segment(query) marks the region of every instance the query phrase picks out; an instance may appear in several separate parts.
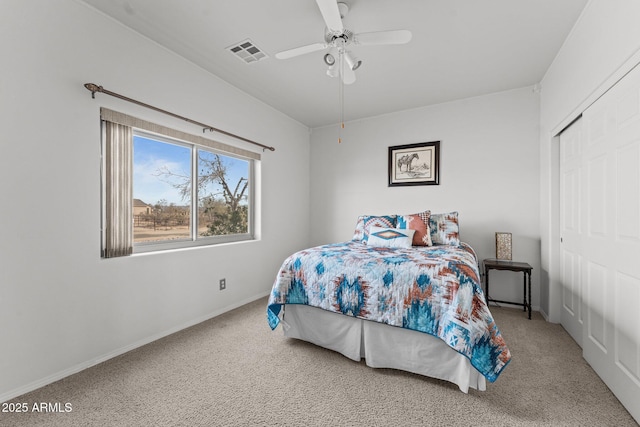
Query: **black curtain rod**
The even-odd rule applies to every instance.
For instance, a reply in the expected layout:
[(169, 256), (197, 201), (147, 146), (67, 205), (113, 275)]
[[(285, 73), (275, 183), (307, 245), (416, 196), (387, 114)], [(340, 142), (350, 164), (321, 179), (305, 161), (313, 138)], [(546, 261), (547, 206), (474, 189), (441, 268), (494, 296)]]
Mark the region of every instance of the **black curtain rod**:
[(203, 133), (208, 130), (213, 132), (213, 131), (250, 143), (271, 151), (275, 151), (274, 147), (265, 145), (217, 128), (193, 120), (170, 112), (150, 105), (127, 97), (105, 89), (101, 86), (91, 83), (83, 84), (87, 90), (91, 91), (92, 98), (95, 98), (95, 93), (100, 92), (126, 101), (145, 107), (188, 122), (203, 127)]

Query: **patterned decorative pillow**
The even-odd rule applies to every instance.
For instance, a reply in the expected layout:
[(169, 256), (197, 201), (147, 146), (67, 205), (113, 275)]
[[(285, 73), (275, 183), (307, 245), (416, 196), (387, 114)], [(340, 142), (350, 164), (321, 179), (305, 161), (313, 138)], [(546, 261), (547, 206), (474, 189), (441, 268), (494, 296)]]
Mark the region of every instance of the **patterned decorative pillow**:
[(388, 215), (384, 216), (364, 216), (363, 221), (363, 227), (364, 231), (362, 241), (367, 242), (371, 227), (395, 228), (396, 224), (396, 215)]
[(372, 226), (369, 230), (368, 241), (365, 243), (369, 246), (395, 248), (409, 248), (412, 246), (412, 242), (415, 230), (409, 229), (402, 229)]
[(453, 212), (436, 214), (431, 214), (430, 219), (430, 229), (431, 239), (434, 244), (459, 245), (460, 242), (459, 237), (459, 229), (458, 212), (454, 210)]
[(430, 229), (429, 225), (430, 221), (431, 212), (428, 210), (417, 214), (405, 215), (397, 215), (397, 228), (402, 229), (410, 229), (415, 230), (412, 242), (413, 246), (432, 246), (433, 244), (431, 238)]
[(362, 241), (364, 237), (364, 218), (368, 216), (362, 215), (358, 217), (352, 240), (353, 241)]

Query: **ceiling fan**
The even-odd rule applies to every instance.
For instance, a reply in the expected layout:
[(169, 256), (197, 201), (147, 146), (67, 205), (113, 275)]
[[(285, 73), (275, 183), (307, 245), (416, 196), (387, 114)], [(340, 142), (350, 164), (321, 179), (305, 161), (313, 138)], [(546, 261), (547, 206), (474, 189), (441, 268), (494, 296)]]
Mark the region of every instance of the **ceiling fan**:
[(342, 20), (350, 10), (346, 3), (333, 0), (315, 0), (325, 21), (326, 27), (324, 41), (279, 52), (274, 56), (279, 59), (286, 59), (326, 49), (330, 49), (324, 56), (324, 61), (328, 67), (327, 74), (332, 77), (340, 76), (344, 84), (350, 84), (356, 81), (355, 71), (363, 62), (355, 57), (352, 52), (347, 49), (351, 46), (406, 44), (411, 40), (412, 35), (409, 30), (395, 30), (372, 32), (356, 34), (344, 27)]

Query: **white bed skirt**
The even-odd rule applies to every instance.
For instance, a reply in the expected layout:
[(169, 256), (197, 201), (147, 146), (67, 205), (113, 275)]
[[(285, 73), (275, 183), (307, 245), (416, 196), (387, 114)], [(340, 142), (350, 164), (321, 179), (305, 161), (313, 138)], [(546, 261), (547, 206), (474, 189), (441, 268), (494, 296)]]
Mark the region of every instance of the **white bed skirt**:
[(465, 394), (471, 388), (482, 391), (486, 390), (486, 379), (470, 363), (469, 359), (452, 349), (439, 339), (427, 334), (351, 317), (309, 306), (292, 304), (286, 305), (283, 315), (283, 330), (285, 336), (302, 340), (336, 351), (355, 361), (359, 361), (364, 358), (368, 366), (375, 368), (391, 368), (410, 372), (455, 383)]

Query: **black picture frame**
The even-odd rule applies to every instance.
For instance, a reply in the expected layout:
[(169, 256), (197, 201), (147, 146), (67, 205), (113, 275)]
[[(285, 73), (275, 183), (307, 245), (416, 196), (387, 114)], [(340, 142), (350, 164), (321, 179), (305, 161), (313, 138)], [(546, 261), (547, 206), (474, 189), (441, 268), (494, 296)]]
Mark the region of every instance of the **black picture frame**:
[(439, 185), (439, 169), (440, 141), (433, 141), (431, 142), (416, 143), (406, 145), (390, 146), (388, 150), (388, 186)]

